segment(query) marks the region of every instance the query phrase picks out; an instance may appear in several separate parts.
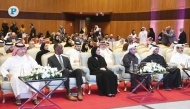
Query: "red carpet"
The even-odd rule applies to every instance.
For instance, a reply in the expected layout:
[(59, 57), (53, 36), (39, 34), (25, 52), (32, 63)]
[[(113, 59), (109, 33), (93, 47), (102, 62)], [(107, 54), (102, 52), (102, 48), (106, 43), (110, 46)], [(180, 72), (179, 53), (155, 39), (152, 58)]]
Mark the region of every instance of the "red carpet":
[[(85, 94), (83, 101), (77, 101), (75, 102), (66, 100), (65, 97), (65, 91), (57, 91), (53, 94), (51, 99), (57, 103), (60, 106), (65, 109), (69, 109), (67, 108), (74, 109), (104, 109), (120, 107), (130, 106), (142, 104), (134, 101), (126, 97), (129, 93), (129, 91), (125, 92), (123, 90), (123, 83), (120, 83), (119, 87), (121, 92), (116, 95), (115, 97), (111, 97), (101, 96), (98, 95), (97, 86), (95, 85), (92, 86), (92, 94), (90, 95)], [(165, 91), (161, 89), (159, 91), (168, 99), (160, 102), (166, 102), (175, 101), (186, 100), (190, 99), (190, 96), (181, 93), (181, 90), (177, 90), (173, 89), (172, 91)], [(18, 109), (19, 107), (14, 104), (15, 99), (13, 95), (11, 93), (10, 95), (6, 95), (6, 100), (5, 104), (0, 103), (0, 109)], [(152, 95), (145, 100), (156, 100), (158, 97), (159, 99), (161, 98), (157, 92), (153, 92), (155, 93), (151, 94)], [(137, 95), (134, 96), (138, 96), (146, 93), (143, 91), (139, 90)], [(43, 108), (46, 109), (57, 109), (57, 107), (49, 107), (47, 108)], [(48, 100), (41, 104), (48, 104), (49, 102)], [(29, 104), (26, 106), (33, 106), (33, 105), (30, 101)], [(130, 85), (128, 83), (128, 91)], [(22, 103), (25, 103), (23, 102), (27, 100), (22, 100)], [(1, 96), (1, 100), (2, 100), (2, 96), (0, 95)], [(87, 89), (85, 92), (87, 93)], [(189, 89), (190, 91), (190, 88)]]

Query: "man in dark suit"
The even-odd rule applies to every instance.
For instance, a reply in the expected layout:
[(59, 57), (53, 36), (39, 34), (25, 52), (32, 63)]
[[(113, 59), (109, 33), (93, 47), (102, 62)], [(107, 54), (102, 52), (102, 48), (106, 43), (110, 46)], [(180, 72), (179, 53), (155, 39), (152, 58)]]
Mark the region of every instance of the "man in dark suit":
[[(68, 79), (66, 80), (64, 84), (67, 92), (66, 97), (67, 99), (72, 101), (76, 101), (78, 97), (78, 100), (82, 101), (83, 99), (81, 91), (81, 86), (83, 83), (82, 75), (82, 71), (79, 69), (77, 69), (73, 71), (73, 70), (70, 63), (69, 59), (67, 57), (60, 55), (63, 54), (63, 48), (61, 44), (60, 43), (56, 43), (55, 45), (54, 43), (54, 47), (55, 55), (52, 56), (48, 58), (48, 62), (49, 66), (53, 67), (57, 67), (58, 70), (62, 70), (62, 75)], [(77, 98), (73, 97), (70, 92), (69, 83), (69, 77), (74, 77), (76, 78), (76, 82), (78, 89), (78, 93)]]
[(104, 38), (104, 34), (101, 30), (101, 29), (100, 27), (98, 31), (97, 30), (95, 34), (97, 35), (95, 36), (101, 35), (102, 37), (103, 38)]
[(180, 28), (180, 33), (178, 41), (179, 44), (183, 44), (186, 43), (186, 33), (185, 33), (183, 28)]
[(88, 42), (86, 41), (88, 40), (84, 39), (83, 34), (79, 34), (76, 40), (75, 41), (75, 42), (79, 42), (81, 43)]
[(15, 43), (18, 39), (16, 33), (12, 32), (11, 35), (11, 37), (7, 38), (7, 42), (11, 42)]
[(28, 42), (33, 38), (37, 37), (36, 36), (36, 30), (33, 25), (34, 24), (30, 23), (30, 29), (31, 27), (30, 36), (28, 39)]

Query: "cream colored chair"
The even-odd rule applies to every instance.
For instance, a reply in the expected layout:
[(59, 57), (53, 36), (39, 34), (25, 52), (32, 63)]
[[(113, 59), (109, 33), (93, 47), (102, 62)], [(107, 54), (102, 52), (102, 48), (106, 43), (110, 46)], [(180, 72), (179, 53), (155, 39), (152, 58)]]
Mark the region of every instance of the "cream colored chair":
[(27, 54), (31, 56), (34, 60), (36, 59), (36, 55), (40, 50), (40, 48), (36, 47), (33, 48), (28, 50), (27, 49)]
[(64, 47), (63, 52), (65, 53), (70, 50), (74, 48), (75, 47)]
[(184, 54), (188, 54), (188, 53), (190, 50), (190, 48), (188, 47), (184, 47), (184, 51), (183, 52)]
[(148, 55), (149, 57), (149, 52), (144, 52), (140, 54), (139, 53), (141, 60), (145, 59)]
[(54, 52), (54, 47), (53, 49), (54, 44), (49, 44), (48, 49), (50, 52)]
[(144, 52), (149, 52), (148, 48), (140, 48), (142, 49), (138, 49), (137, 52), (139, 54), (143, 53)]
[[(42, 56), (41, 58), (42, 62), (42, 66), (47, 66), (48, 62), (48, 58), (54, 55), (54, 53), (52, 52), (48, 52), (50, 53), (47, 53), (43, 55)], [(61, 81), (52, 81), (48, 86), (48, 88), (49, 92), (55, 88), (58, 84), (60, 84)], [(70, 84), (69, 82), (70, 89), (77, 88), (76, 79), (74, 78), (69, 78), (70, 80)], [(64, 89), (64, 85), (62, 85), (56, 90), (63, 90)], [(84, 83), (82, 86), (82, 89), (86, 88), (85, 87)], [(67, 55), (63, 54), (61, 55), (65, 56), (69, 58)], [(83, 77), (83, 81), (85, 82), (85, 77)], [(73, 69), (76, 69), (74, 66)], [(84, 69), (83, 72), (85, 72)], [(83, 93), (84, 95), (84, 90)]]
[(5, 47), (0, 47), (0, 56), (7, 54), (6, 53), (5, 49), (3, 48)]
[(173, 51), (168, 51), (170, 52), (166, 52), (166, 59), (165, 59), (167, 63), (170, 63), (170, 60), (172, 56)]
[[(7, 77), (2, 77), (1, 73), (0, 71), (0, 75), (2, 79), (1, 85), (2, 99), (2, 103), (5, 103), (5, 96), (6, 94), (10, 94), (11, 93), (12, 95), (13, 91), (11, 85)], [(7, 58), (11, 57), (12, 53), (8, 53), (10, 54), (6, 54), (6, 55), (1, 57), (0, 60), (0, 65), (1, 65), (5, 62)], [(32, 96), (29, 94), (21, 94), (21, 99), (28, 98)], [(41, 89), (43, 87), (45, 83), (43, 82), (41, 82), (40, 87)]]
[(84, 76), (86, 80), (87, 85), (88, 83), (88, 94), (91, 94), (91, 85), (95, 85), (94, 84), (96, 85), (96, 76), (94, 75), (90, 75), (90, 71), (87, 64), (88, 59), (91, 55), (91, 53), (80, 53), (79, 57), (80, 59), (80, 68), (85, 69), (86, 69), (86, 71), (84, 75)]
[(168, 47), (164, 47), (166, 48), (161, 48), (162, 52), (162, 55), (165, 59), (166, 57), (166, 52), (168, 49)]
[(122, 56), (123, 58), (124, 52), (113, 52), (114, 67), (117, 68), (118, 68), (118, 70), (116, 69), (114, 70), (113, 68), (114, 73), (118, 76), (118, 80), (123, 81), (124, 81), (124, 91), (127, 91), (127, 84), (130, 80), (131, 79), (131, 75), (129, 73), (125, 73), (125, 67), (120, 64), (122, 64), (121, 61)]

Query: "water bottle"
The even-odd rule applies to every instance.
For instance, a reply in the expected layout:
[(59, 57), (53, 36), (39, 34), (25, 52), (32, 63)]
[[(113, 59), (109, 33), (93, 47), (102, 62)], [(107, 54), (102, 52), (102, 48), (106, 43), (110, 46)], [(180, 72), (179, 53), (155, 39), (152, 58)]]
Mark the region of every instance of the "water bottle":
[(131, 74), (132, 72), (133, 74), (133, 61), (131, 61), (129, 70)]

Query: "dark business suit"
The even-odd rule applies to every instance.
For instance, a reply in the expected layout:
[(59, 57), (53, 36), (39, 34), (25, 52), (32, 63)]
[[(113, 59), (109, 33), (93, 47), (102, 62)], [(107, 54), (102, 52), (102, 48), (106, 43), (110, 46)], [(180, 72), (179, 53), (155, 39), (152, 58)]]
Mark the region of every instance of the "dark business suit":
[(179, 38), (180, 40), (178, 42), (179, 44), (183, 44), (186, 43), (186, 33), (184, 31), (180, 33)]
[[(30, 33), (30, 37), (28, 38), (28, 42), (33, 38), (37, 37), (36, 36), (36, 29), (33, 27), (32, 26)], [(33, 36), (33, 34), (34, 34), (34, 35)]]
[[(12, 40), (13, 38), (9, 37), (9, 39), (8, 37), (6, 41), (8, 42), (12, 42)], [(14, 38), (15, 40), (16, 42), (18, 39), (18, 38)]]
[[(62, 58), (64, 65), (65, 68), (62, 72), (63, 76), (67, 78), (67, 80), (64, 84), (68, 94), (69, 92), (69, 77), (74, 77), (76, 78), (77, 86), (77, 87), (81, 87), (82, 83), (83, 85), (82, 73), (80, 69), (77, 69), (73, 71), (72, 67), (71, 66), (70, 62), (68, 58), (64, 56), (62, 56)], [(61, 70), (62, 68), (60, 63), (59, 62), (59, 61), (55, 55), (52, 56), (48, 58), (48, 62), (49, 66), (53, 67), (57, 67), (58, 70)], [(72, 72), (69, 72), (69, 70), (72, 70)]]

